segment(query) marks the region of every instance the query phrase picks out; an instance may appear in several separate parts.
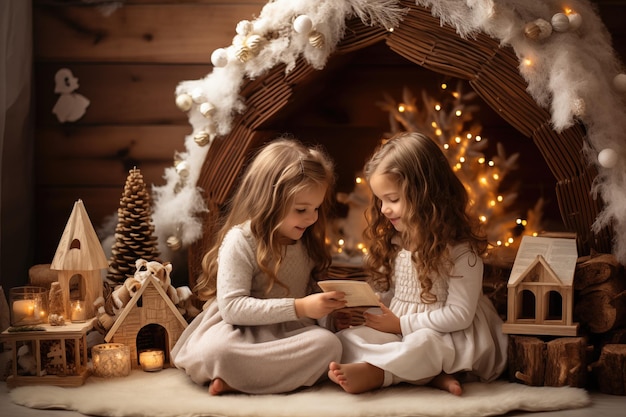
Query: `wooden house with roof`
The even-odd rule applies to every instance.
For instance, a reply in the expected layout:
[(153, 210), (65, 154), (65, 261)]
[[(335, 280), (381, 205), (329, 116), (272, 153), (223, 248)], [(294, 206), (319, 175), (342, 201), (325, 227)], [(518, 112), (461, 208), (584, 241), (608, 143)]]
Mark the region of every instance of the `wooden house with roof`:
[[(502, 326), (503, 333), (516, 334), (568, 336), (576, 336), (578, 331), (578, 323), (573, 323), (573, 268), (570, 274), (567, 267), (557, 273), (542, 254), (537, 254), (532, 262), (520, 274), (512, 275), (507, 285), (507, 320)], [(546, 239), (548, 238), (525, 237), (523, 239)], [(576, 257), (575, 246), (573, 256)], [(572, 245), (576, 244), (572, 240)]]
[(136, 368), (140, 367), (139, 360), (139, 352), (151, 349), (163, 350), (165, 357), (164, 364), (171, 364), (169, 353), (188, 324), (155, 277), (149, 276), (124, 308), (105, 337), (106, 342), (123, 344), (129, 346), (130, 350), (131, 367)]
[(78, 199), (75, 203), (49, 269), (58, 271), (58, 280), (62, 289), (65, 313), (65, 317), (69, 317), (71, 301), (80, 300), (86, 311), (86, 319), (95, 317), (94, 301), (103, 295), (103, 288), (101, 270), (108, 268), (108, 261), (82, 201)]

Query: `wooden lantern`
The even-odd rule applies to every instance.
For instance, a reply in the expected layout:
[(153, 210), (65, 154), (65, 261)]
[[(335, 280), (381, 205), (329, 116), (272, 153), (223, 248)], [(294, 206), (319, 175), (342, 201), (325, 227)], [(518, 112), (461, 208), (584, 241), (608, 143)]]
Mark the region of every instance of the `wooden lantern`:
[(58, 278), (62, 291), (66, 318), (71, 318), (71, 301), (80, 301), (85, 311), (80, 321), (95, 317), (94, 301), (103, 295), (103, 284), (100, 270), (108, 268), (108, 262), (102, 247), (86, 211), (83, 202), (79, 199), (74, 206), (49, 269), (58, 271)]
[[(130, 351), (131, 368), (140, 368), (140, 354), (142, 350), (151, 351), (158, 350), (163, 351), (165, 356), (162, 366), (170, 364), (169, 353), (188, 324), (157, 280), (150, 275), (124, 308), (105, 337), (105, 341), (109, 343), (121, 343), (129, 347)], [(149, 330), (154, 330), (151, 335)]]

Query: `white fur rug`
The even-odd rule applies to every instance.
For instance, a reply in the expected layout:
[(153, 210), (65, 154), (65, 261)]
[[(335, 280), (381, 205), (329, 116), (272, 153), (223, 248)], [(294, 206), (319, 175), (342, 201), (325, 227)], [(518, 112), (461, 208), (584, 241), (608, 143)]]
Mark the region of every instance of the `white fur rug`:
[(359, 395), (348, 394), (332, 383), (326, 383), (316, 387), (285, 395), (256, 395), (231, 394), (215, 397), (208, 394), (207, 389), (194, 384), (182, 371), (170, 368), (156, 373), (148, 373), (136, 370), (127, 377), (109, 379), (90, 377), (82, 387), (64, 388), (52, 386), (27, 386), (14, 388), (9, 394), (13, 402), (32, 408), (74, 410), (87, 415), (112, 416), (180, 417), (184, 416), (275, 417), (297, 417), (438, 416), (490, 416), (501, 415), (513, 410), (542, 411), (585, 407), (591, 403), (588, 393), (582, 389), (566, 387), (534, 387), (501, 381), (488, 384), (478, 383), (464, 383), (464, 394), (460, 398), (431, 387), (397, 386)]

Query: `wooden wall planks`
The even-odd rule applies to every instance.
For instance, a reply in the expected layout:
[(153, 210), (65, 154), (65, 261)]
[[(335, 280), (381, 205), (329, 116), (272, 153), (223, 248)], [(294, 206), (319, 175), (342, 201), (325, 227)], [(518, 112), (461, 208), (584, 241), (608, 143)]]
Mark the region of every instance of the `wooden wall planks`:
[[(116, 211), (128, 171), (133, 166), (140, 168), (147, 184), (162, 185), (164, 168), (171, 166), (176, 151), (184, 151), (183, 139), (191, 130), (186, 117), (173, 103), (176, 84), (184, 80), (201, 78), (211, 71), (210, 55), (215, 48), (230, 45), (238, 21), (258, 15), (266, 0), (127, 0), (109, 15), (105, 15), (94, 5), (69, 6), (57, 1), (34, 0), (33, 9), (36, 110), (35, 166), (36, 172), (36, 217), (37, 237), (35, 259), (37, 263), (50, 263), (75, 199), (82, 198), (95, 228)], [(278, 131), (301, 132), (313, 139), (320, 137), (337, 149), (333, 137), (358, 137), (369, 131), (376, 136), (382, 127), (373, 125), (384, 117), (374, 103), (388, 91), (396, 97), (401, 84), (415, 85), (420, 80), (430, 84), (436, 77), (414, 66), (409, 68), (399, 59), (384, 55), (357, 55), (350, 74), (332, 75), (325, 92), (330, 95), (318, 101), (319, 90), (304, 93), (292, 113), (272, 126)], [(54, 75), (59, 68), (69, 68), (79, 80), (79, 92), (91, 101), (84, 117), (75, 123), (60, 124), (51, 111), (58, 97), (54, 92)], [(623, 2), (598, 0), (599, 11), (612, 35), (618, 55), (624, 60)], [(483, 126), (498, 142), (511, 133), (500, 118), (487, 115)], [(514, 137), (504, 144), (507, 149), (529, 155), (527, 138)], [(546, 185), (527, 180), (525, 186), (545, 187), (549, 196), (553, 196), (554, 178), (548, 174)], [(360, 165), (353, 161), (342, 165), (340, 157), (337, 166), (345, 165), (351, 172)], [(341, 183), (349, 184), (349, 180), (339, 178)]]
[[(162, 185), (164, 170), (172, 165), (175, 153), (184, 151), (184, 137), (192, 132), (187, 117), (175, 105), (175, 87), (183, 80), (202, 78), (212, 71), (210, 56), (213, 50), (231, 43), (238, 22), (259, 13), (266, 1), (256, 0), (128, 0), (119, 7), (106, 13), (96, 4), (67, 3), (33, 0), (33, 45), (34, 51), (35, 103), (35, 219), (37, 234), (35, 263), (47, 263), (51, 261), (74, 203), (79, 198), (84, 201), (94, 227), (98, 228), (107, 217), (116, 213), (129, 169), (135, 166), (140, 169), (147, 185)], [(84, 116), (74, 123), (60, 123), (52, 112), (59, 95), (54, 92), (54, 75), (61, 67), (70, 69), (79, 82), (78, 93), (91, 100)]]

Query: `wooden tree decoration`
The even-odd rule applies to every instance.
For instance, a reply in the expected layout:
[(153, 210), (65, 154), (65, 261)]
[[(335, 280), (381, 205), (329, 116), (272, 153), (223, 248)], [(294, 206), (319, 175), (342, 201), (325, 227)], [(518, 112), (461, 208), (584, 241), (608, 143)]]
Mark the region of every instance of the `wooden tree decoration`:
[(151, 199), (139, 168), (133, 168), (128, 175), (118, 210), (118, 223), (115, 230), (115, 242), (112, 248), (112, 253), (109, 264), (107, 279), (117, 283), (122, 283), (135, 272), (135, 263), (137, 259), (142, 258), (149, 261), (158, 260), (159, 254), (154, 226), (152, 219)]
[(48, 322), (52, 325), (61, 325), (65, 323), (65, 318), (68, 317), (65, 308), (65, 304), (63, 299), (63, 295), (62, 288), (59, 282), (51, 282), (49, 294)]

